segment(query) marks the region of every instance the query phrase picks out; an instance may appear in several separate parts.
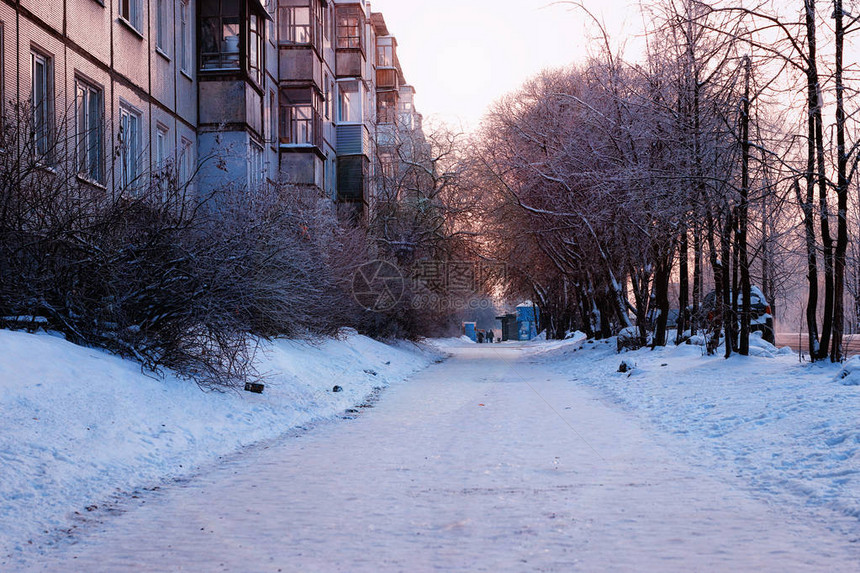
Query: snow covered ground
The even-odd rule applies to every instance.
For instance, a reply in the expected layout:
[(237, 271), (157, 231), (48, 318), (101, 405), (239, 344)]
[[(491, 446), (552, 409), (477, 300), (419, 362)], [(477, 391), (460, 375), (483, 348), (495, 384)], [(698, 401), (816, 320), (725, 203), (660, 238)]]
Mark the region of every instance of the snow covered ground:
[[(860, 556), (860, 358), (843, 366), (799, 364), (797, 355), (756, 341), (752, 357), (706, 357), (695, 344), (616, 354), (614, 342), (587, 342), (579, 334), (566, 341), (478, 344), (455, 339), (435, 342), (455, 358), (413, 375), (437, 356), (405, 344), (394, 348), (357, 336), (316, 346), (281, 340), (269, 346), (262, 368), (272, 373), (264, 395), (203, 393), (185, 381), (144, 377), (134, 364), (51, 337), (0, 331), (0, 570), (79, 571), (401, 571), (747, 571), (856, 571)], [(288, 429), (335, 416), (363, 400), (371, 390), (408, 377), (408, 384), (394, 384), (376, 405), (293, 437), (282, 437)], [(79, 525), (67, 536), (56, 530)]]
[[(804, 458), (832, 447), (820, 432), (808, 441), (798, 441), (814, 416), (828, 419), (832, 433), (851, 424), (849, 401), (823, 398), (858, 389), (835, 381), (838, 368), (796, 365), (791, 356), (722, 359), (703, 357), (695, 346), (616, 355), (609, 344), (572, 340), (563, 344), (443, 344), (455, 357), (390, 388), (374, 407), (296, 437), (273, 440), (230, 457), (188, 480), (118, 502), (116, 514), (96, 512), (78, 531), (56, 545), (18, 553), (4, 563), (17, 571), (422, 571), (816, 571), (827, 572), (856, 571), (860, 552), (858, 518), (844, 515), (851, 488), (811, 496), (785, 486), (788, 478), (766, 480), (782, 471), (781, 459)], [(772, 468), (752, 463), (763, 443)], [(622, 359), (634, 367), (630, 375), (615, 372)], [(800, 480), (823, 480), (820, 467)], [(842, 459), (839, 472), (855, 463)], [(776, 354), (760, 344), (761, 354)], [(797, 415), (795, 424), (779, 421)]]
[[(574, 382), (596, 388), (613, 402), (640, 415), (670, 437), (667, 444), (709, 471), (730, 470), (758, 494), (791, 504), (830, 509), (860, 519), (860, 387), (858, 381), (860, 358), (851, 359), (844, 367), (827, 363), (800, 363), (797, 355), (786, 348), (778, 350), (755, 337), (749, 358), (736, 355), (727, 360), (719, 356), (704, 356), (702, 346), (685, 345), (616, 354), (614, 341), (598, 342), (575, 341), (541, 354), (541, 358)], [(848, 532), (854, 541), (860, 541), (860, 522), (848, 523)], [(622, 362), (633, 369), (626, 373), (618, 372)]]
[[(293, 428), (332, 417), (365, 400), (375, 389), (399, 382), (438, 359), (437, 352), (410, 344), (386, 345), (350, 332), (341, 340), (327, 340), (314, 344), (285, 340), (264, 343), (257, 367), (267, 375), (265, 392), (260, 395), (240, 391), (202, 392), (194, 383), (168, 375), (160, 380), (142, 373), (138, 365), (102, 351), (75, 346), (58, 337), (0, 330), (0, 571), (7, 556), (16, 553), (47, 532), (72, 527), (78, 516), (96, 510), (98, 505), (125, 497), (139, 488), (151, 488), (194, 473), (197, 468), (247, 445), (278, 436)], [(343, 391), (332, 392), (337, 384)]]

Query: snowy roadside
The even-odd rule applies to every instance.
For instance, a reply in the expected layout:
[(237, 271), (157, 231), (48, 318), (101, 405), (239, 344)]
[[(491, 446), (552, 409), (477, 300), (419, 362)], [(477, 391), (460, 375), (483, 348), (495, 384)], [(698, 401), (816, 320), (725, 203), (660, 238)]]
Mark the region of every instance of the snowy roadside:
[[(842, 380), (840, 365), (799, 363), (797, 355), (787, 349), (777, 350), (758, 338), (752, 350), (757, 356), (724, 358), (703, 356), (702, 347), (693, 345), (671, 346), (653, 351), (646, 349), (617, 355), (614, 341), (585, 342), (580, 339), (539, 354), (535, 359), (550, 361), (574, 381), (597, 388), (616, 404), (644, 415), (656, 428), (676, 438), (670, 440), (689, 460), (709, 468), (732, 471), (757, 492), (796, 504), (829, 508), (850, 516), (860, 517), (860, 389), (852, 375)], [(628, 372), (617, 372), (622, 362), (633, 368)], [(845, 370), (859, 366), (851, 361)]]
[(20, 549), (33, 538), (58, 527), (67, 527), (75, 512), (83, 512), (119, 492), (127, 492), (192, 473), (194, 468), (256, 442), (278, 436), (294, 428), (334, 416), (362, 402), (375, 389), (398, 383), (440, 358), (436, 350), (408, 343), (386, 344), (352, 333), (340, 340), (329, 339), (314, 344), (281, 339), (264, 344), (257, 368), (266, 375), (266, 391), (261, 395), (244, 392), (203, 392), (193, 383), (168, 374), (161, 380), (143, 374), (137, 364), (99, 350), (75, 346), (58, 337), (0, 330), (0, 556)]

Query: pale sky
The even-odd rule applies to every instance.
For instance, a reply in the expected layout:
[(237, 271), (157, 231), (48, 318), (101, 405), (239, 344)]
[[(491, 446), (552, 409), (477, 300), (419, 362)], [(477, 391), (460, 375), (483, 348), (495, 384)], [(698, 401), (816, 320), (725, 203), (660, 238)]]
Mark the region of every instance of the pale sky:
[[(371, 0), (372, 11), (383, 13), (390, 32), (397, 37), (399, 56), (407, 81), (416, 87), (416, 108), (431, 120), (437, 118), (453, 124), (462, 123), (464, 130), (475, 127), (489, 105), (504, 94), (515, 90), (526, 80), (546, 68), (561, 66), (587, 58), (589, 35), (596, 30), (583, 12), (546, 0)], [(626, 0), (585, 0), (584, 4), (597, 16), (603, 18), (616, 43), (639, 34), (642, 27), (639, 12), (634, 3)]]

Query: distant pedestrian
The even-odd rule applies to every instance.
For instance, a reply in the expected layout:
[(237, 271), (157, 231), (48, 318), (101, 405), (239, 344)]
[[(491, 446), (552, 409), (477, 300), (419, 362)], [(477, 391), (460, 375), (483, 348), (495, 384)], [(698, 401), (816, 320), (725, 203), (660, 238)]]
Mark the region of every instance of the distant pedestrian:
[(479, 330), (477, 334), (477, 343), (483, 343), (484, 341), (484, 332)]

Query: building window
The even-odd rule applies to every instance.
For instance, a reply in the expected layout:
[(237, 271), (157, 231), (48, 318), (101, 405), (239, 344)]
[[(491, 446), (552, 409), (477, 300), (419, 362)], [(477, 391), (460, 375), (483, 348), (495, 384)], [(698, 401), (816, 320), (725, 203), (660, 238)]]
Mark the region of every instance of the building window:
[(179, 158), (179, 166), (180, 184), (187, 185), (190, 183), (196, 168), (194, 159), (193, 144), (188, 138), (182, 137)]
[(274, 145), (278, 138), (277, 105), (277, 96), (275, 91), (270, 91), (269, 98), (269, 141)]
[(395, 123), (397, 118), (398, 94), (396, 91), (387, 91), (377, 93), (377, 121), (380, 123)]
[(281, 88), (281, 101), (279, 117), (280, 123), (280, 135), (279, 140), (282, 145), (312, 145), (321, 146), (321, 138), (322, 122), (318, 112), (319, 104), (319, 97), (313, 89), (309, 88)]
[(142, 0), (119, 0), (119, 9), (120, 17), (134, 28), (139, 31), (141, 30), (141, 6)]
[(156, 7), (156, 48), (165, 53), (167, 49), (169, 16), (167, 10), (168, 0), (157, 0)]
[(323, 45), (324, 49), (331, 49), (331, 36), (330, 29), (331, 11), (329, 6), (320, 6), (322, 16), (321, 21), (321, 25), (323, 37)]
[(31, 52), (31, 72), (32, 84), (31, 89), (32, 127), (35, 153), (45, 159), (48, 159), (50, 148), (50, 129), (52, 109), (52, 65), (51, 58), (37, 52)]
[(180, 0), (180, 69), (186, 73), (190, 72), (192, 66), (191, 61), (192, 48), (191, 33), (189, 0)]
[(330, 105), (331, 99), (330, 84), (330, 80), (327, 72), (324, 76), (324, 113), (326, 120), (330, 119)]
[(262, 67), (263, 54), (264, 50), (263, 27), (260, 17), (251, 13), (249, 20), (248, 47), (248, 70), (251, 77), (258, 85), (262, 85), (263, 74)]
[(362, 94), (360, 88), (360, 82), (356, 80), (351, 80), (338, 83), (338, 122), (362, 122)]
[(167, 201), (169, 193), (169, 168), (170, 164), (168, 152), (169, 142), (168, 138), (169, 132), (168, 128), (161, 124), (156, 125), (156, 132), (154, 150), (154, 170), (153, 177), (156, 188), (160, 191), (162, 200)]
[(200, 4), (200, 20), (201, 70), (240, 69), (240, 23), (239, 0), (210, 0)]
[(120, 106), (120, 123), (118, 136), (120, 163), (120, 185), (121, 189), (127, 189), (134, 185), (138, 176), (138, 171), (140, 148), (140, 134), (141, 118), (140, 113), (128, 107)]
[(323, 49), (325, 12), (321, 2), (317, 0), (282, 0), (279, 9), (280, 33), (280, 42), (286, 44), (311, 44), (319, 50)]
[(168, 128), (160, 124), (156, 128), (155, 155), (155, 165), (158, 171), (165, 169), (168, 165)]
[(344, 49), (363, 49), (363, 16), (361, 7), (357, 6), (336, 6), (337, 30), (337, 48)]
[(284, 5), (282, 0), (282, 4), (279, 8), (280, 38), (281, 43), (300, 44), (310, 44), (312, 40), (311, 11), (307, 0), (292, 0), (297, 5)]
[[(277, 31), (274, 16), (266, 19), (266, 35), (269, 42), (275, 47), (277, 40)], [(266, 5), (267, 12), (270, 14), (275, 15), (278, 9), (274, 7), (269, 7), (268, 2)]]
[(264, 163), (263, 159), (264, 151), (263, 147), (251, 139), (249, 151), (249, 163), (250, 169), (249, 178), (250, 190), (254, 191), (259, 190), (263, 183), (264, 179)]
[(93, 182), (102, 183), (104, 179), (103, 174), (103, 156), (104, 142), (102, 114), (103, 105), (102, 90), (76, 78), (75, 115), (75, 123), (77, 170), (79, 174)]
[(377, 48), (377, 66), (382, 67), (394, 67), (394, 51), (392, 45), (379, 45)]
[(393, 153), (380, 153), (379, 155), (380, 171), (384, 181), (382, 182), (384, 187), (386, 181), (393, 181), (395, 174), (395, 159)]

